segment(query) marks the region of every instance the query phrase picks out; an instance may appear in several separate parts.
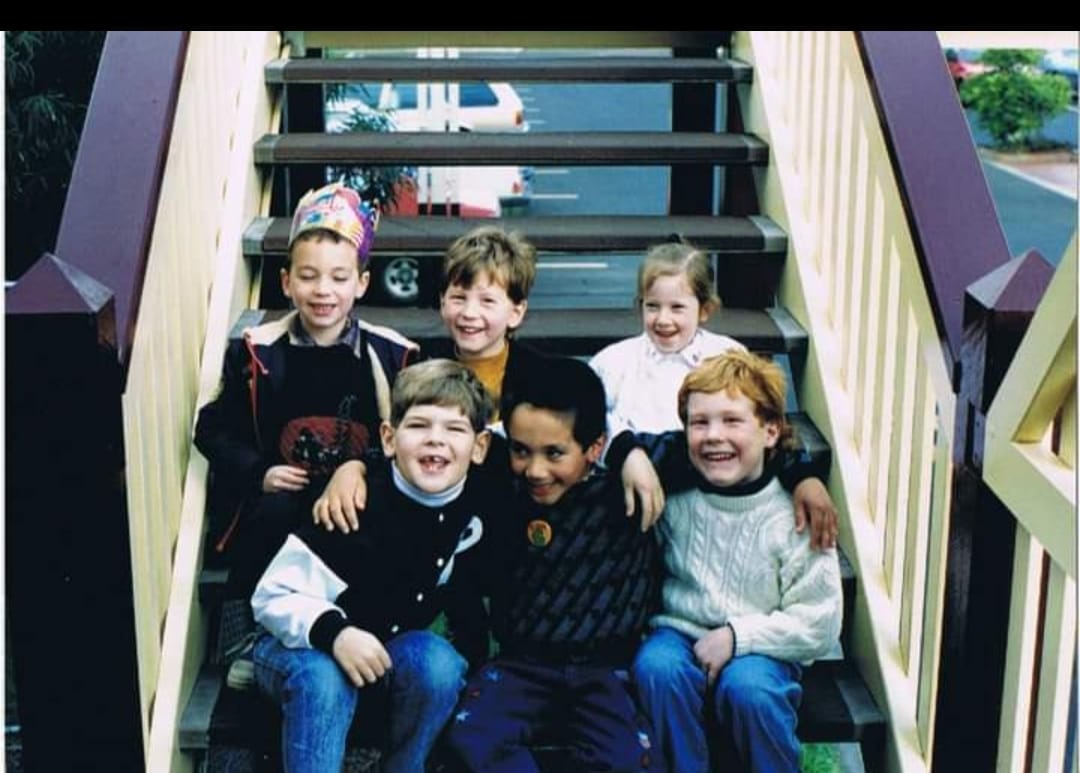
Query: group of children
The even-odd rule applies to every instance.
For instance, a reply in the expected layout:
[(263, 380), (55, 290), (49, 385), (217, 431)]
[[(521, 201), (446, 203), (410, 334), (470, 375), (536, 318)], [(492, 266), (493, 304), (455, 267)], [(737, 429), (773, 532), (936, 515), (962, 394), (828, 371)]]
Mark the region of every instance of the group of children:
[[(218, 505), (240, 514), (223, 528), (217, 547), (231, 550), (235, 590), (247, 596), (261, 632), (254, 646), (254, 676), (259, 688), (282, 705), (282, 758), (286, 770), (340, 770), (350, 727), (382, 748), (384, 771), (420, 771), (438, 741), (451, 764), (465, 770), (535, 771), (534, 747), (542, 743), (570, 749), (573, 767), (590, 770), (707, 770), (711, 758), (754, 770), (798, 770), (796, 733), (800, 665), (826, 653), (839, 634), (841, 607), (834, 510), (819, 479), (789, 451), (783, 376), (776, 366), (699, 327), (717, 305), (705, 255), (683, 243), (651, 250), (638, 275), (644, 334), (604, 349), (591, 363), (539, 354), (511, 337), (524, 318), (535, 271), (535, 250), (519, 237), (489, 226), (475, 229), (449, 246), (440, 281), (440, 310), (452, 343), (442, 357), (405, 367), (418, 348), (394, 332), (363, 324), (353, 306), (364, 291), (375, 217), (352, 191), (336, 183), (304, 196), (294, 216), (282, 286), (297, 309), (281, 320), (249, 330), (227, 352), (221, 393), (200, 412), (195, 441), (212, 463)], [(444, 614), (447, 637), (428, 630)], [(796, 514), (811, 513), (809, 534)]]

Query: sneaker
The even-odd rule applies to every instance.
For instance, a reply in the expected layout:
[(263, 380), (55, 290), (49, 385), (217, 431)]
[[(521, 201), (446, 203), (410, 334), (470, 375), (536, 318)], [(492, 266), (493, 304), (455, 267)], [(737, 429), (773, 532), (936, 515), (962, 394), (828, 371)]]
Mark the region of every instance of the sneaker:
[(254, 664), (249, 652), (246, 656), (244, 655), (239, 656), (231, 663), (226, 676), (226, 683), (228, 687), (235, 690), (244, 691), (250, 689), (255, 683)]
[(257, 635), (257, 631), (252, 631), (231, 648), (226, 654), (226, 658), (231, 660), (226, 676), (226, 683), (228, 687), (237, 690), (248, 690), (253, 686), (255, 681), (253, 657), (253, 648)]

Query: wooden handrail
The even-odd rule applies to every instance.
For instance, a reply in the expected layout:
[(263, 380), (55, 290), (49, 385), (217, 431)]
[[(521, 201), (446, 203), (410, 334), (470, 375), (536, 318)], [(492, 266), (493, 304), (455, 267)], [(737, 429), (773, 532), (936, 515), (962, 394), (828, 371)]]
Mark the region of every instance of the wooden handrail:
[(946, 356), (952, 365), (954, 385), (958, 384), (964, 293), (970, 284), (1009, 260), (1009, 251), (954, 84), (948, 72), (937, 36), (933, 31), (863, 31), (856, 34), (883, 133), (890, 154)]
[(116, 301), (116, 349), (121, 362), (126, 363), (130, 352), (148, 250), (157, 212), (158, 195), (172, 131), (174, 114), (188, 42), (187, 31), (110, 31), (106, 38), (74, 166), (57, 240), (56, 254), (111, 289)]

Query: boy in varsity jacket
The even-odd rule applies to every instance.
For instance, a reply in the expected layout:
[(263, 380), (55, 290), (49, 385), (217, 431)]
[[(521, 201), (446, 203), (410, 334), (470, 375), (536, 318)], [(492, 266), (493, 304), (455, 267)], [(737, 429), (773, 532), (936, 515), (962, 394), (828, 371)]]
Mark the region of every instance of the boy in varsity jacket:
[[(494, 407), (477, 379), (467, 369), (449, 360), (431, 360), (403, 370), (395, 384), (391, 420), (380, 428), (385, 459), (368, 458), (368, 477), (372, 498), (358, 530), (329, 532), (311, 523), (288, 537), (257, 585), (251, 604), (257, 621), (267, 631), (254, 644), (255, 675), (258, 686), (283, 706), (283, 763), (286, 770), (341, 770), (348, 730), (354, 721), (384, 748), (383, 771), (422, 771), (427, 753), (453, 709), (467, 669), (466, 656), (478, 661), (487, 652), (486, 615), (478, 590), (493, 559), (487, 552), (503, 514), (501, 491), (468, 471), (484, 459), (490, 435), (484, 429)], [(457, 648), (427, 629), (442, 611), (447, 612)]]

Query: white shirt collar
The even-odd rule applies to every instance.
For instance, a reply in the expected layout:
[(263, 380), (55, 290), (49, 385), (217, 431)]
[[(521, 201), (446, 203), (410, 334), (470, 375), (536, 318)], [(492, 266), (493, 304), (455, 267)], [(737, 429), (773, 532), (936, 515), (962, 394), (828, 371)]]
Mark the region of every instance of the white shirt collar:
[(672, 353), (660, 352), (646, 332), (642, 334), (644, 340), (645, 354), (647, 358), (657, 362), (682, 360), (692, 369), (697, 367), (706, 357), (704, 350), (705, 336), (702, 329), (698, 328), (688, 344), (682, 350)]

